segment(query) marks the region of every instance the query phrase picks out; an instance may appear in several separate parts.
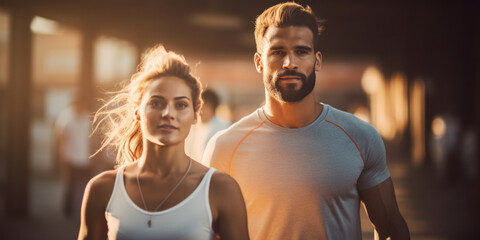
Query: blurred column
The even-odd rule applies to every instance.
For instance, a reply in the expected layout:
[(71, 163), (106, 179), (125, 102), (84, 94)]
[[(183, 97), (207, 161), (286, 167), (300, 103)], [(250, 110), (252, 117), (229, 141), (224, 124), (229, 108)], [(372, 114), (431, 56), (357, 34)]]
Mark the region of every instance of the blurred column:
[(30, 28), (30, 23), (33, 18), (33, 14), (23, 8), (11, 9), (11, 24), (9, 64), (9, 77), (6, 94), (7, 100), (7, 115), (6, 168), (6, 210), (7, 216), (14, 217), (28, 217), (28, 198), (30, 173), (29, 164), (30, 142), (31, 96), (31, 56), (32, 36)]
[[(475, 71), (474, 76), (475, 87), (474, 85), (475, 93), (475, 104), (473, 105), (475, 110), (475, 125), (477, 141), (477, 159), (476, 184), (475, 189), (480, 189), (480, 93), (480, 47), (478, 43), (480, 40), (480, 32), (476, 30), (473, 31), (474, 39), (473, 38), (474, 46), (474, 67)], [(474, 8), (471, 8), (471, 15), (473, 19), (472, 21), (473, 29), (480, 29), (480, 15), (476, 14)], [(475, 191), (477, 200), (480, 200), (480, 191)], [(477, 213), (480, 207), (477, 203)]]
[(426, 133), (425, 126), (425, 87), (423, 79), (415, 79), (412, 84), (410, 90), (410, 112), (409, 114), (410, 118), (410, 122), (411, 150), (412, 160), (415, 166), (419, 167), (424, 164), (426, 151), (425, 150), (425, 140), (426, 142), (425, 133)]
[[(80, 91), (82, 101), (85, 101), (88, 107), (89, 111), (93, 111), (94, 101), (94, 97), (96, 96), (93, 81), (93, 65), (94, 53), (93, 55), (94, 47), (94, 33), (88, 30), (84, 30), (82, 34), (82, 39), (81, 60), (79, 89)], [(88, 29), (87, 27), (83, 29)]]

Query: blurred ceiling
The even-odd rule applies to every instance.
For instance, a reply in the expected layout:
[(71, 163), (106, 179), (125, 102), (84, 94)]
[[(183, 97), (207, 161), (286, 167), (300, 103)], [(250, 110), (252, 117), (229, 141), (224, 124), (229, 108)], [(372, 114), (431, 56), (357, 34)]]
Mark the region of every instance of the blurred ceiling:
[[(245, 0), (241, 1), (227, 0), (99, 0), (70, 1), (59, 0), (0, 0), (0, 6), (12, 11), (20, 10), (57, 21), (94, 34), (108, 35), (129, 40), (140, 46), (148, 46), (160, 42), (165, 44), (168, 48), (200, 53), (225, 54), (254, 51), (253, 24), (255, 17), (265, 9), (281, 1), (271, 1)], [(407, 18), (417, 17), (418, 13), (447, 9), (461, 4), (462, 1), (444, 1), (440, 3), (433, 1), (370, 1), (318, 1), (296, 1), (303, 5), (309, 4), (318, 16), (326, 20), (326, 30), (323, 41), (326, 49), (330, 49), (335, 55), (363, 55), (385, 50), (385, 41), (395, 40), (402, 31)]]

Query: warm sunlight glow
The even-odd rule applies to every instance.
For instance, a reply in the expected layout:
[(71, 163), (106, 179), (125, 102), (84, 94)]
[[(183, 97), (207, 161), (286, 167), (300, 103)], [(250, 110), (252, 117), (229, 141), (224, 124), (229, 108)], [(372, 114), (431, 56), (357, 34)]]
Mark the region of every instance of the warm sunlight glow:
[(411, 143), (412, 155), (413, 161), (415, 165), (419, 166), (423, 163), (425, 155), (425, 135), (424, 131), (425, 127), (424, 125), (425, 113), (425, 86), (423, 80), (420, 79), (416, 79), (410, 89), (410, 111), (411, 133)]
[(403, 134), (407, 125), (408, 121), (408, 112), (407, 89), (407, 82), (406, 77), (402, 74), (395, 74), (392, 78), (390, 84), (390, 97), (392, 102), (391, 107), (392, 108), (391, 112), (395, 126), (397, 134)]
[(433, 119), (432, 124), (432, 130), (434, 137), (438, 139), (442, 138), (445, 134), (446, 130), (446, 126), (447, 128), (445, 121), (442, 117), (438, 116), (437, 116)]
[(373, 94), (379, 91), (381, 88), (383, 77), (378, 68), (371, 66), (366, 69), (362, 77), (362, 79), (361, 84), (364, 91), (368, 94)]
[(52, 20), (37, 16), (35, 16), (32, 21), (30, 27), (30, 28), (33, 33), (42, 34), (56, 34), (58, 31), (59, 27), (57, 22)]
[(94, 50), (95, 65), (94, 72), (95, 80), (101, 84), (107, 84), (124, 80), (129, 78), (134, 71), (139, 58), (138, 50), (132, 43), (120, 39), (102, 36), (95, 41)]
[(362, 78), (362, 88), (368, 96), (370, 104), (370, 121), (384, 139), (391, 140), (399, 136), (402, 136), (406, 128), (408, 121), (407, 81), (404, 75), (399, 73), (393, 75), (390, 81), (386, 81), (384, 77), (378, 68), (374, 66), (370, 66), (365, 71)]
[(365, 92), (368, 94), (370, 102), (370, 109), (371, 113), (370, 117), (371, 123), (377, 130), (384, 139), (390, 140), (395, 137), (395, 132), (394, 125), (390, 118), (391, 118), (390, 109), (390, 99), (387, 93), (388, 85), (385, 80), (379, 69), (373, 66), (366, 69), (363, 75), (362, 80), (362, 86)]

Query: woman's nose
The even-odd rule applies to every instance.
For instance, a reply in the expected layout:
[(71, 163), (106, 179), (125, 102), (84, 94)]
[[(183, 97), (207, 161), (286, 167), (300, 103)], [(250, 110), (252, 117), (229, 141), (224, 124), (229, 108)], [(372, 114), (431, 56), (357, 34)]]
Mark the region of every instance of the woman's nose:
[(169, 118), (173, 119), (174, 117), (173, 113), (174, 109), (170, 104), (167, 104), (163, 110), (161, 114), (162, 118)]

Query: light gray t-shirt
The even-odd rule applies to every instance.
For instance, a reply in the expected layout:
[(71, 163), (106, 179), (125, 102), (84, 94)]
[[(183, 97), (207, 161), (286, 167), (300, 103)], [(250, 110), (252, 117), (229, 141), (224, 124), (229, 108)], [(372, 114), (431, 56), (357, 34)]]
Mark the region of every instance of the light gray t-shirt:
[(300, 128), (286, 128), (278, 126), (267, 119), (261, 108), (213, 137), (207, 146), (203, 159), (204, 164), (228, 173), (236, 179), (240, 186), (247, 205), (249, 231), (251, 239), (361, 239), (360, 208), (359, 190), (371, 188), (385, 181), (390, 175), (387, 169), (384, 144), (380, 136), (372, 126), (350, 114), (325, 104), (321, 115), (310, 125)]

